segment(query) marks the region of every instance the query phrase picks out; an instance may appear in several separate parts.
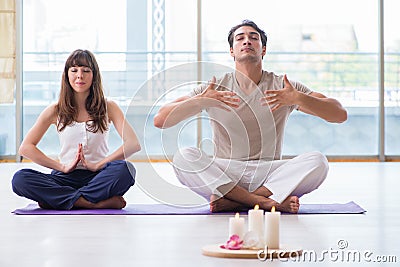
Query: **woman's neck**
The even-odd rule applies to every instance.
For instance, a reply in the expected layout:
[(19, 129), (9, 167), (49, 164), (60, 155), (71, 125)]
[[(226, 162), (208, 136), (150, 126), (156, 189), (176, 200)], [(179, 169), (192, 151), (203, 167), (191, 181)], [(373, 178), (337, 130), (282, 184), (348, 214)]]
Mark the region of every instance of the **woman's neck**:
[(82, 94), (75, 94), (75, 99), (77, 111), (77, 118), (76, 118), (78, 122), (84, 122), (89, 120), (90, 118), (86, 108), (86, 102), (87, 96), (86, 96)]

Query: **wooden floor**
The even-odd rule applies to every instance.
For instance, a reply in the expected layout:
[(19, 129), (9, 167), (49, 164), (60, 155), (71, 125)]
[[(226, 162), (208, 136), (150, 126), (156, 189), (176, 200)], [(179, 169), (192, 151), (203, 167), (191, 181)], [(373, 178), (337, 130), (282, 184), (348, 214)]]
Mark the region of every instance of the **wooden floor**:
[[(301, 248), (309, 253), (314, 252), (317, 257), (293, 259), (269, 261), (265, 262), (257, 259), (230, 259), (210, 257), (202, 255), (201, 248), (206, 245), (222, 243), (227, 239), (228, 215), (161, 215), (95, 216), (91, 215), (75, 216), (30, 216), (14, 215), (10, 212), (32, 202), (17, 196), (11, 190), (11, 177), (16, 170), (24, 167), (43, 169), (31, 163), (0, 163), (0, 267), (15, 267), (90, 266), (191, 266), (285, 266), (289, 264), (295, 266), (361, 265), (378, 266), (377, 261), (387, 261), (382, 266), (397, 266), (400, 261), (400, 220), (399, 209), (400, 163), (330, 163), (330, 171), (326, 182), (316, 191), (302, 198), (301, 203), (326, 203), (355, 201), (368, 211), (363, 215), (283, 215), (281, 219), (281, 242), (287, 245)], [(126, 200), (130, 203), (153, 203), (158, 199), (162, 200), (182, 201), (169, 193), (168, 187), (160, 183), (153, 186), (158, 190), (149, 193), (147, 181), (157, 172), (170, 184), (175, 183), (172, 170), (167, 163), (135, 163), (138, 170), (137, 183), (126, 195)], [(339, 247), (344, 244), (348, 244), (345, 249)], [(189, 202), (199, 200), (194, 197)], [(354, 253), (362, 256), (356, 258)]]

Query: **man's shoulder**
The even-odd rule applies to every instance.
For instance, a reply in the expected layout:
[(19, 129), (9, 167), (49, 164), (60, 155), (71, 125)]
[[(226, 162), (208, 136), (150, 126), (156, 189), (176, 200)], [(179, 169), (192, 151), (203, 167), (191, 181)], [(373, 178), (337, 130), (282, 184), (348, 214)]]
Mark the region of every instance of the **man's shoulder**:
[[(277, 74), (273, 72), (265, 70), (262, 70), (263, 74), (263, 79), (272, 80), (282, 80), (284, 76), (283, 74)], [(217, 79), (217, 83), (223, 83), (230, 82), (235, 80), (235, 72), (233, 71), (234, 72), (229, 72), (225, 73), (219, 77)]]
[[(230, 88), (230, 82), (234, 80), (233, 79), (234, 76), (232, 72), (227, 72), (229, 73), (224, 73), (224, 74), (216, 78), (216, 82), (215, 82), (218, 86), (217, 85), (216, 90), (230, 90), (227, 88)], [(195, 95), (201, 94), (207, 87), (209, 85), (210, 79), (209, 81), (205, 81), (201, 83), (188, 94), (187, 96), (191, 97)]]
[(267, 79), (283, 79), (284, 74), (278, 74), (274, 72), (265, 70), (263, 70), (263, 77)]
[(234, 77), (234, 72), (229, 72), (225, 73), (218, 78), (217, 81), (225, 81), (232, 80)]
[(283, 87), (283, 84), (284, 76), (280, 74), (276, 74), (276, 73), (264, 70), (263, 69), (262, 81), (261, 79), (260, 86), (266, 86), (269, 88), (279, 88)]
[(229, 72), (225, 73), (218, 78), (217, 79), (216, 83), (218, 84), (217, 90), (232, 90), (233, 85), (234, 86), (233, 82), (235, 78), (234, 73), (235, 72)]

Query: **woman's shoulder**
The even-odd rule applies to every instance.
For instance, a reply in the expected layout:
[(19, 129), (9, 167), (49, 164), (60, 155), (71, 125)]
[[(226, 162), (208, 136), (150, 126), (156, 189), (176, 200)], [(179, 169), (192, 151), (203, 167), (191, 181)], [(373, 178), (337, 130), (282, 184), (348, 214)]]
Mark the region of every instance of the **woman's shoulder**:
[(53, 103), (51, 104), (44, 109), (43, 113), (47, 114), (49, 116), (57, 116), (57, 103)]
[(107, 114), (110, 120), (112, 120), (115, 114), (119, 113), (121, 112), (121, 108), (119, 107), (118, 103), (113, 100), (109, 99), (106, 99), (107, 107)]
[(111, 112), (116, 109), (119, 109), (119, 106), (116, 101), (115, 101), (111, 99), (106, 99), (107, 109), (108, 113), (110, 110)]
[(57, 117), (57, 103), (53, 103), (46, 107), (41, 113), (39, 117), (41, 120), (46, 121), (53, 124), (54, 123), (56, 123)]

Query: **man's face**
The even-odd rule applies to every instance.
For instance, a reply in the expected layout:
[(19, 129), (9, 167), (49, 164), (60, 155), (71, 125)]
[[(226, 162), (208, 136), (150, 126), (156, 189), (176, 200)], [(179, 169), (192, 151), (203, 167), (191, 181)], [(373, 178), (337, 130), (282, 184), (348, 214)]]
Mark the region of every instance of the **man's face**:
[(246, 60), (249, 61), (257, 61), (261, 59), (265, 55), (266, 47), (262, 45), (260, 34), (251, 26), (242, 26), (235, 31), (233, 35), (234, 36), (233, 41), (233, 46), (230, 50), (231, 56), (233, 56), (237, 62), (241, 62)]

